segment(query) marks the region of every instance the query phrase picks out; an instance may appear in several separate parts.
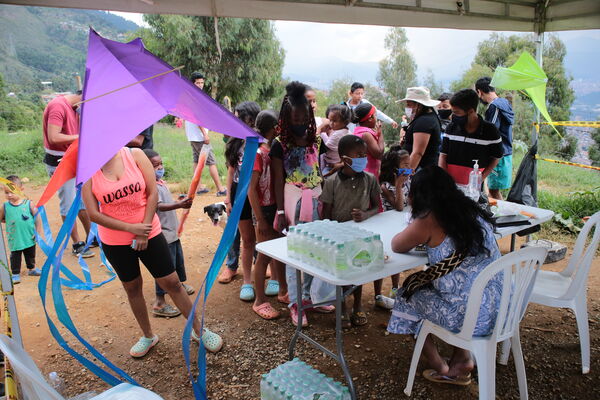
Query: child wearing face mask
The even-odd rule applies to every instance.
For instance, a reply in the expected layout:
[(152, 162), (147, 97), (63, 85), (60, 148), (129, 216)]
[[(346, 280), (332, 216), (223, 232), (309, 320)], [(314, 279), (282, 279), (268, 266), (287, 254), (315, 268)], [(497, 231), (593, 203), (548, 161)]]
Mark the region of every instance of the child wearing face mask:
[(338, 153), (338, 144), (341, 138), (349, 134), (347, 126), (350, 122), (352, 118), (352, 111), (345, 105), (338, 105), (337, 104), (329, 106), (327, 116), (329, 122), (328, 126), (329, 130), (328, 132), (321, 131), (321, 138), (327, 149), (323, 156), (322, 169), (323, 175), (327, 176), (336, 166), (341, 167), (339, 154)]
[[(160, 220), (162, 231), (168, 244), (171, 257), (180, 281), (185, 283), (186, 279), (186, 274), (181, 243), (177, 234), (178, 226), (178, 218), (175, 210), (182, 208), (187, 209), (191, 207), (193, 200), (186, 197), (174, 202), (170, 191), (162, 179), (164, 175), (164, 171), (162, 159), (158, 153), (151, 149), (145, 149), (144, 152), (154, 167), (155, 175), (157, 183), (158, 199), (157, 214)], [(155, 287), (156, 296), (153, 306), (152, 312), (155, 317), (175, 317), (181, 314), (178, 309), (166, 303), (165, 296), (166, 293), (156, 282)], [(195, 291), (193, 287), (187, 284), (183, 283), (182, 284), (188, 295), (192, 295)]]
[[(377, 178), (366, 170), (367, 162), (367, 145), (364, 140), (354, 135), (347, 135), (342, 138), (338, 145), (338, 152), (344, 166), (325, 181), (320, 199), (323, 204), (322, 217), (328, 219), (340, 222), (353, 220), (357, 222), (363, 221), (378, 213), (380, 202), (381, 191)], [(366, 315), (362, 309), (362, 287), (357, 287), (353, 293), (354, 299), (352, 313), (349, 317), (344, 304), (342, 312), (342, 322), (344, 327), (365, 325), (368, 321)]]
[[(285, 232), (289, 226), (312, 221), (319, 218), (318, 209), (318, 198), (321, 193), (321, 186), (322, 178), (319, 166), (319, 147), (321, 139), (317, 132), (313, 110), (305, 96), (307, 86), (295, 80), (286, 86), (286, 94), (284, 98), (279, 116), (280, 135), (272, 142), (270, 154), (271, 160), (271, 170), (277, 207), (276, 217), (274, 226), (278, 232)], [(296, 303), (298, 296), (302, 296), (304, 304), (310, 304), (310, 288), (312, 284), (313, 277), (307, 274), (303, 275), (303, 282), (302, 293), (296, 293), (296, 270), (287, 266), (286, 277), (290, 306), (290, 316), (294, 325), (300, 324), (307, 327), (308, 321), (304, 312), (299, 316)], [(334, 311), (334, 306), (314, 307), (317, 312), (330, 312)]]
[(354, 117), (353, 122), (357, 124), (353, 134), (363, 139), (367, 147), (367, 165), (364, 171), (371, 173), (377, 178), (379, 177), (381, 162), (385, 148), (384, 139), (380, 127), (377, 127), (377, 109), (371, 103), (363, 103), (354, 108)]

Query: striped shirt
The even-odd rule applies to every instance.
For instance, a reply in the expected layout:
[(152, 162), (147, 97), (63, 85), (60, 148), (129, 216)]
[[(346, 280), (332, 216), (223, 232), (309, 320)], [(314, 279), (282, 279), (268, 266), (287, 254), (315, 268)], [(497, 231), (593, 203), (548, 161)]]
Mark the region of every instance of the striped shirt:
[(448, 172), (458, 184), (468, 184), (468, 176), (474, 165), (474, 160), (478, 160), (479, 167), (484, 170), (493, 160), (502, 158), (504, 153), (500, 135), (496, 127), (492, 124), (483, 120), (479, 115), (479, 125), (478, 130), (472, 133), (468, 133), (461, 127), (452, 123), (447, 127), (446, 132), (443, 136), (441, 153), (446, 155), (446, 160), (448, 167)]

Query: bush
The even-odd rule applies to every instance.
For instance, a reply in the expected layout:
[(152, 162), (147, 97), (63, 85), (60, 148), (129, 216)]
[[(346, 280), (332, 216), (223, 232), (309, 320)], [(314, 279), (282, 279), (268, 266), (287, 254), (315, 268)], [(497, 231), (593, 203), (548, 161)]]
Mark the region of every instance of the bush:
[(555, 212), (554, 222), (562, 229), (577, 233), (583, 224), (582, 217), (590, 216), (597, 212), (600, 204), (600, 186), (591, 190), (570, 192), (566, 194), (557, 194), (544, 190), (540, 190), (538, 194), (538, 207), (551, 210)]
[(41, 178), (47, 176), (42, 162), (44, 155), (43, 141), (41, 132), (34, 131), (32, 132), (22, 132), (14, 134), (0, 133), (0, 141), (3, 146), (3, 150), (0, 154), (0, 176), (4, 177), (10, 174), (16, 174), (22, 177), (37, 178)]
[(570, 136), (565, 136), (564, 140), (561, 140), (559, 149), (556, 152), (556, 154), (566, 160), (571, 160), (574, 156), (577, 149), (578, 141), (576, 137), (568, 135)]

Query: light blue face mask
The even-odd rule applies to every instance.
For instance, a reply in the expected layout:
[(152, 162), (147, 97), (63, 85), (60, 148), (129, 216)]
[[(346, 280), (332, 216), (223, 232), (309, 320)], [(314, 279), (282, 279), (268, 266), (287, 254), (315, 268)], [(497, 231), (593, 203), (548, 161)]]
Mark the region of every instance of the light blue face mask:
[(157, 180), (159, 180), (163, 178), (165, 172), (164, 168), (159, 169), (155, 170), (155, 175)]
[(355, 172), (359, 173), (364, 171), (367, 165), (367, 157), (362, 157), (360, 158), (351, 158), (352, 162), (350, 166)]

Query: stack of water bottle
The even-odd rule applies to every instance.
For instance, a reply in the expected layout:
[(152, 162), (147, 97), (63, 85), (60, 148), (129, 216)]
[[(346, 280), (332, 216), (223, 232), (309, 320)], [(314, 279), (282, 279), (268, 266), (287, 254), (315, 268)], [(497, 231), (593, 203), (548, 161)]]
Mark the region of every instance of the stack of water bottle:
[(384, 265), (384, 258), (383, 245), (380, 235), (357, 227), (355, 225), (341, 224), (337, 222), (328, 220), (322, 220), (290, 227), (287, 237), (288, 256), (318, 267), (331, 273), (340, 279), (362, 272), (380, 270)]
[(350, 394), (348, 388), (296, 358), (285, 363), (272, 370), (268, 373), (263, 375), (260, 383), (261, 395), (261, 400), (350, 400)]

